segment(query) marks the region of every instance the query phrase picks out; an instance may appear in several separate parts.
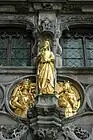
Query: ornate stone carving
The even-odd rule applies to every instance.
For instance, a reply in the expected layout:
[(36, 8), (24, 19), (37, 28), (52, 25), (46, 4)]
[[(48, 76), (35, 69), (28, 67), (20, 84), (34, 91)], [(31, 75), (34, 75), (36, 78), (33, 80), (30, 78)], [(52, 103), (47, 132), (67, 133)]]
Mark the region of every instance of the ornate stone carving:
[(68, 125), (62, 127), (61, 129), (57, 134), (57, 139), (55, 140), (61, 140), (60, 136), (61, 138), (63, 136), (64, 137), (63, 140), (70, 140), (68, 139), (75, 140), (83, 140), (81, 139), (88, 140), (92, 140), (92, 138), (93, 136), (88, 132), (84, 129), (82, 129), (82, 128), (72, 124), (68, 124)]
[(56, 140), (57, 129), (56, 129), (52, 127), (50, 130), (50, 128), (48, 129), (44, 129), (44, 128), (39, 130), (35, 130), (34, 133), (34, 137), (38, 136), (40, 138), (44, 140)]
[(70, 25), (83, 24), (92, 24), (93, 20), (93, 16), (91, 15), (81, 15), (77, 14), (79, 15), (59, 15), (58, 18), (58, 24), (60, 24), (60, 28), (62, 32), (64, 29), (68, 29)]
[(45, 17), (45, 18), (41, 20), (40, 25), (40, 31), (49, 31), (47, 32), (51, 31), (49, 32), (54, 32), (55, 28), (54, 22), (52, 21), (47, 17)]
[[(27, 126), (23, 124), (20, 124), (15, 126), (7, 125), (0, 125), (0, 140), (22, 140), (20, 139), (24, 140), (28, 140), (28, 131), (29, 130), (28, 126)], [(32, 139), (30, 134), (30, 139), (29, 140), (33, 140)]]
[(52, 10), (53, 8), (53, 3), (43, 3), (43, 6), (44, 10)]
[(62, 47), (59, 42), (59, 40), (62, 34), (60, 27), (60, 25), (58, 21), (56, 27), (56, 33), (55, 31), (56, 35), (55, 33), (56, 39), (56, 68), (58, 68), (62, 67)]
[(79, 13), (84, 11), (87, 12), (87, 10), (85, 10), (86, 6), (87, 6), (89, 11), (89, 8), (91, 11), (91, 6), (87, 4), (87, 5), (84, 3), (83, 5), (79, 3), (77, 4), (73, 3), (72, 5), (69, 1), (60, 1), (62, 2), (56, 1), (50, 1), (52, 2), (44, 1), (36, 1), (38, 2), (34, 1), (33, 2), (31, 1), (32, 2), (28, 1), (21, 0), (23, 1), (19, 1), (19, 3), (14, 3), (14, 5), (12, 1), (12, 4), (10, 1), (10, 5), (4, 4), (2, 5), (1, 3), (0, 10), (2, 12), (11, 12), (15, 13), (15, 12), (19, 13), (23, 13), (36, 12), (40, 10), (44, 10), (49, 11), (54, 10), (58, 12), (58, 11), (62, 13), (68, 13), (68, 12), (72, 13), (76, 12), (74, 13), (78, 12), (76, 13), (80, 12)]
[(63, 4), (62, 7), (62, 11), (63, 13), (72, 12), (72, 13), (75, 12), (82, 12), (82, 6), (81, 6), (77, 4), (75, 5), (76, 4), (71, 5), (73, 4), (65, 4), (67, 5)]
[(60, 128), (58, 127), (54, 128), (56, 127), (52, 127), (48, 129), (44, 129), (43, 127), (43, 129), (35, 130), (34, 133), (34, 138), (38, 137), (38, 139), (43, 140), (41, 139), (46, 140), (83, 140), (81, 139), (86, 140), (92, 140), (92, 138), (93, 136), (88, 132), (84, 129), (82, 129), (82, 128), (72, 124), (68, 124), (68, 125), (60, 127)]

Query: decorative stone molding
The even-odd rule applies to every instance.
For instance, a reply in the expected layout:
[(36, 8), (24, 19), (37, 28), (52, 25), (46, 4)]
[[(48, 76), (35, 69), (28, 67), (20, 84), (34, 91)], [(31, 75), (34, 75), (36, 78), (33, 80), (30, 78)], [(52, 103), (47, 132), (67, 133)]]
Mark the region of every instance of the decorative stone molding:
[(13, 15), (7, 14), (9, 15), (3, 14), (5, 15), (0, 15), (0, 25), (2, 26), (7, 25), (5, 26), (12, 25), (17, 26), (15, 25), (19, 26), (17, 25), (21, 26), (25, 26), (26, 29), (28, 30), (28, 29), (33, 31), (34, 27), (35, 29), (35, 24), (34, 15), (27, 16), (25, 15)]
[[(20, 3), (16, 2), (15, 3), (11, 2), (9, 2), (7, 6), (7, 4), (4, 4), (0, 6), (0, 11), (1, 13), (6, 12), (8, 12), (17, 13), (15, 12), (20, 13), (28, 13), (35, 12), (43, 10), (47, 11), (51, 11), (51, 10), (63, 13), (68, 13), (68, 12), (72, 13), (76, 12), (77, 13), (82, 13), (83, 10), (84, 12), (84, 7), (86, 7), (86, 4), (83, 4), (83, 7), (80, 3), (76, 4), (75, 3), (77, 2), (72, 3), (65, 1), (65, 2), (63, 1), (59, 2), (57, 1), (56, 3), (52, 1), (50, 2), (51, 1), (47, 2), (49, 1), (44, 2), (46, 1), (40, 2), (42, 1), (37, 2), (33, 1), (35, 2), (30, 1), (32, 2), (26, 2), (28, 1), (24, 2), (20, 1)], [(92, 8), (88, 6), (90, 9)], [(10, 3), (10, 6), (9, 4)]]
[(38, 1), (34, 0), (35, 1), (30, 0), (26, 1), (28, 0), (19, 0), (15, 1), (17, 0), (6, 1), (4, 0), (4, 3), (2, 0), (0, 3), (1, 4), (0, 7), (0, 12), (2, 13), (6, 12), (6, 13), (10, 12), (11, 13), (31, 13), (40, 11), (44, 10), (42, 11), (52, 11), (52, 10), (56, 12), (63, 13), (80, 13), (87, 12), (85, 13), (93, 12), (92, 8), (93, 9), (92, 5), (93, 3), (91, 0), (91, 4), (90, 6), (90, 1), (86, 1), (84, 2), (83, 0), (83, 2), (79, 0), (80, 1), (73, 0), (75, 1), (70, 0), (72, 1), (68, 0), (69, 1), (65, 0), (52, 0), (51, 2), (47, 0), (46, 1), (42, 0), (36, 0)]
[(88, 85), (88, 87), (86, 89), (86, 93), (87, 101), (86, 99), (87, 103), (87, 106), (90, 111), (93, 111), (93, 101), (92, 103), (93, 99), (93, 85)]
[(82, 15), (84, 14), (80, 15), (79, 14), (77, 15), (59, 15), (58, 18), (58, 24), (60, 24), (60, 28), (62, 32), (64, 29), (68, 29), (69, 31), (69, 26), (71, 25), (84, 24), (92, 24), (93, 22), (93, 16), (91, 15)]
[(5, 87), (4, 86), (0, 84), (0, 110), (4, 109), (3, 108), (3, 106), (5, 102)]
[(15, 6), (13, 5), (1, 5), (0, 7), (0, 11), (1, 13), (6, 12), (16, 12)]

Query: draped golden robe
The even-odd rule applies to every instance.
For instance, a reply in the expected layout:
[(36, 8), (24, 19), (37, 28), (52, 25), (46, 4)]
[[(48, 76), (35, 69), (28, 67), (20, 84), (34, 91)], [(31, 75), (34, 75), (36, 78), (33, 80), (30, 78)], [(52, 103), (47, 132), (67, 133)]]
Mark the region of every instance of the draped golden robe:
[(39, 89), (41, 94), (53, 94), (54, 88), (54, 55), (51, 51), (47, 49), (44, 49), (39, 53), (38, 58), (38, 73), (37, 71), (38, 79), (38, 83)]

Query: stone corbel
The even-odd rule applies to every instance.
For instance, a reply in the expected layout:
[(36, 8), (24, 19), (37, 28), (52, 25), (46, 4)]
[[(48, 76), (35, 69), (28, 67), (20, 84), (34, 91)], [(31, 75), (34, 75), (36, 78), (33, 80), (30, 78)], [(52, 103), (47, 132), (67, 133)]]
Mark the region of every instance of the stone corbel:
[(41, 32), (45, 32), (44, 31), (48, 32), (52, 32), (54, 35), (55, 27), (54, 22), (47, 17), (45, 17), (45, 18), (40, 20), (40, 23), (39, 28)]

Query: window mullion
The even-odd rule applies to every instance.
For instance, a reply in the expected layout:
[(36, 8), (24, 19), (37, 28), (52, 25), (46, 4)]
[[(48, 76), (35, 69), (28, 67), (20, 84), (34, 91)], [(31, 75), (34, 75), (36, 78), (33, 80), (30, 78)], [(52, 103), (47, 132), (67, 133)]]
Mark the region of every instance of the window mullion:
[(8, 47), (7, 52), (8, 56), (7, 54), (8, 58), (7, 61), (7, 65), (9, 65), (10, 67), (11, 63), (11, 42), (12, 38), (13, 37), (9, 36), (8, 41)]
[(83, 56), (84, 64), (85, 68), (87, 65), (87, 58), (86, 45), (86, 39), (85, 35), (82, 39), (83, 52)]

